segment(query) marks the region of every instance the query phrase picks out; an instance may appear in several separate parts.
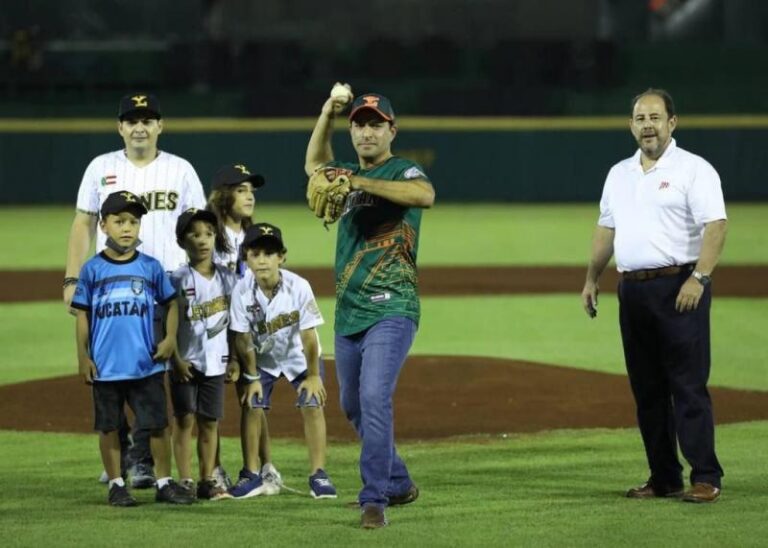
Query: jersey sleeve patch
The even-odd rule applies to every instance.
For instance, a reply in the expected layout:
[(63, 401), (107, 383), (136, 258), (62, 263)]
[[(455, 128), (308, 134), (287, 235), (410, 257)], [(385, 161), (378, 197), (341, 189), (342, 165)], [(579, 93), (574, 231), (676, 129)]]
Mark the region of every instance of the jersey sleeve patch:
[(403, 174), (403, 178), (407, 180), (422, 178), (426, 178), (426, 174), (421, 171), (418, 167), (413, 166), (407, 169)]

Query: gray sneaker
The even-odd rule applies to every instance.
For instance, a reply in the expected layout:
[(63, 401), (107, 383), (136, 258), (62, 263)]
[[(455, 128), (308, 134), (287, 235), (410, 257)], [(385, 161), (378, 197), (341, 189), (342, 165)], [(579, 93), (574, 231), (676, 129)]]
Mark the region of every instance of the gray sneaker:
[(262, 472), (261, 472), (264, 489), (262, 494), (267, 496), (280, 494), (282, 484), (282, 480), (281, 475), (275, 467), (271, 463), (267, 463), (262, 468)]
[(135, 489), (147, 489), (155, 486), (156, 480), (152, 466), (144, 463), (137, 463), (130, 468), (129, 473), (131, 477), (131, 487)]

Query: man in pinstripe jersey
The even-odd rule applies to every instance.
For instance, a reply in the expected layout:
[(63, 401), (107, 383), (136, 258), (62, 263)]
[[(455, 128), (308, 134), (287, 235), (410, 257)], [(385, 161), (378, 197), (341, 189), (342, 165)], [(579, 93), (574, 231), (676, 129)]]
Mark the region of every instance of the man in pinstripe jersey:
[[(100, 207), (108, 195), (116, 191), (127, 190), (139, 196), (149, 213), (143, 217), (137, 245), (138, 250), (157, 259), (168, 273), (175, 270), (187, 259), (175, 240), (175, 229), (178, 217), (189, 208), (205, 208), (206, 201), (201, 183), (192, 165), (185, 159), (158, 149), (158, 139), (164, 128), (159, 103), (155, 96), (147, 93), (137, 93), (124, 96), (119, 103), (117, 129), (124, 142), (125, 148), (97, 156), (92, 160), (86, 169), (78, 191), (75, 216), (70, 231), (63, 297), (66, 307), (71, 303), (80, 269), (87, 258), (95, 235), (97, 253), (107, 247), (119, 246), (96, 228)], [(134, 488), (149, 487), (154, 483), (148, 433), (135, 430), (127, 464), (135, 465), (132, 482)], [(163, 327), (156, 324), (156, 331)]]

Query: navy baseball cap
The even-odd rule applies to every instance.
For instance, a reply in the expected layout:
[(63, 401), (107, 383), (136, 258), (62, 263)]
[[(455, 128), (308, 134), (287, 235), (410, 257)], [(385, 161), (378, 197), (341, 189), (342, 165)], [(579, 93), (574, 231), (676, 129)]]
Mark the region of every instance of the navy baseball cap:
[(352, 103), (349, 119), (351, 121), (360, 110), (369, 109), (376, 112), (387, 121), (394, 123), (395, 119), (395, 114), (389, 99), (379, 94), (373, 93), (369, 93), (358, 96)]
[(254, 247), (258, 242), (271, 241), (275, 243), (285, 252), (285, 246), (282, 237), (281, 230), (277, 227), (268, 223), (258, 223), (251, 226), (246, 230), (242, 245), (243, 250)]
[(206, 209), (192, 208), (188, 209), (179, 216), (176, 226), (176, 233), (177, 241), (181, 242), (183, 239), (189, 225), (194, 221), (199, 220), (211, 223), (214, 227), (218, 227), (218, 219), (214, 213)]
[(119, 191), (109, 194), (103, 203), (100, 210), (101, 216), (103, 218), (110, 214), (117, 214), (126, 211), (130, 211), (138, 218), (149, 212), (137, 195), (127, 191)]
[(122, 120), (129, 117), (137, 118), (162, 119), (159, 102), (156, 96), (146, 93), (136, 93), (127, 95), (120, 100), (118, 114), (118, 120)]
[(251, 182), (254, 188), (258, 188), (264, 186), (265, 180), (263, 176), (259, 174), (252, 174), (246, 165), (242, 164), (228, 164), (220, 168), (213, 177), (212, 188), (221, 188), (225, 186), (238, 185), (244, 182)]

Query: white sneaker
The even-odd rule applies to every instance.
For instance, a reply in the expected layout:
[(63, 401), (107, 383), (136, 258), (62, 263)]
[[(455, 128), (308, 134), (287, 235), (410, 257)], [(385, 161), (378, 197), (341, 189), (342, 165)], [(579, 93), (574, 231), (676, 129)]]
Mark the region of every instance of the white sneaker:
[(213, 471), (213, 478), (216, 485), (226, 490), (232, 487), (232, 482), (224, 467), (220, 465), (215, 467)]
[(262, 468), (261, 474), (264, 488), (263, 495), (275, 495), (279, 494), (282, 486), (282, 479), (280, 474), (276, 468), (270, 463), (266, 463)]

